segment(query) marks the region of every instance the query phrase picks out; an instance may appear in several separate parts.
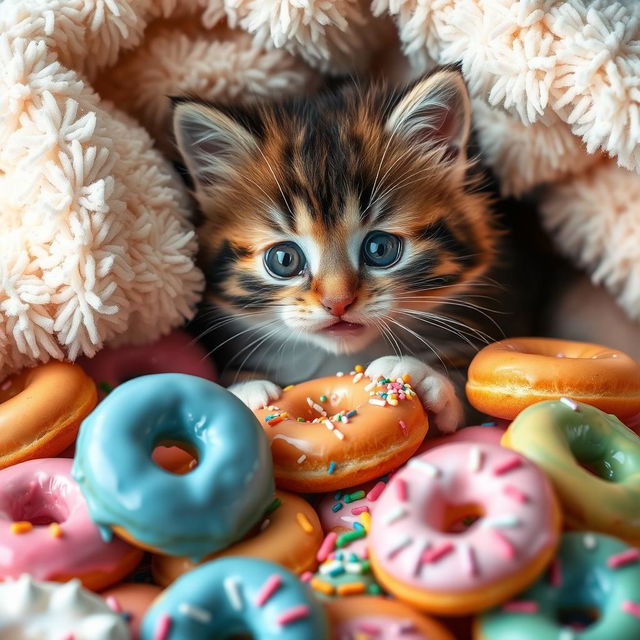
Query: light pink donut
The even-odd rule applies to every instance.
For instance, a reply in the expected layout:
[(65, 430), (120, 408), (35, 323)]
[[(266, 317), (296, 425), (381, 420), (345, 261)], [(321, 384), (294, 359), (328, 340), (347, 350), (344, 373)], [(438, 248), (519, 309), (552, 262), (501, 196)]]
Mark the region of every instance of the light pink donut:
[[(367, 483), (342, 490), (330, 492), (322, 496), (316, 508), (322, 528), (325, 534), (331, 531), (344, 532), (352, 530), (355, 522), (361, 522), (361, 515), (364, 510), (371, 513), (386, 484), (386, 480), (378, 479)], [(351, 500), (350, 496), (357, 495), (364, 491), (364, 497)]]
[(101, 389), (105, 384), (112, 388), (131, 378), (149, 374), (164, 373), (185, 373), (205, 378), (215, 382), (217, 378), (216, 370), (212, 362), (192, 337), (182, 331), (175, 331), (151, 344), (127, 346), (116, 348), (105, 348), (92, 358), (81, 358), (77, 361)]
[(64, 458), (31, 460), (0, 470), (0, 579), (17, 578), (26, 572), (38, 580), (51, 581), (64, 581), (76, 577), (80, 579), (85, 587), (96, 591), (118, 582), (135, 568), (142, 558), (143, 553), (118, 538), (109, 543), (103, 542), (98, 529), (91, 521), (85, 501), (78, 485), (71, 476), (72, 460)]
[[(404, 468), (397, 472), (380, 497), (373, 513), (369, 541), (370, 558), (377, 580), (389, 592), (423, 610), (448, 615), (462, 615), (490, 607), (517, 593), (534, 580), (548, 563), (558, 543), (561, 521), (558, 504), (548, 479), (535, 465), (513, 451), (496, 445), (461, 442), (440, 446), (410, 460)], [(478, 519), (467, 528), (458, 524), (463, 515), (475, 515)]]
[(432, 438), (427, 438), (419, 448), (415, 455), (419, 455), (438, 446), (455, 442), (472, 442), (499, 445), (502, 437), (509, 423), (504, 421), (503, 425), (496, 424), (493, 426), (476, 425), (463, 428), (451, 434)]

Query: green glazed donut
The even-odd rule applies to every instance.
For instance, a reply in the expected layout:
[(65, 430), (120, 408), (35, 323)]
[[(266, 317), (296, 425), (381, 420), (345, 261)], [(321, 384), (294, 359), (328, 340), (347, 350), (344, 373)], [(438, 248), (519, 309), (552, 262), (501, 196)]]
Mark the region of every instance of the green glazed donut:
[(559, 401), (544, 401), (531, 406), (520, 413), (502, 437), (502, 445), (521, 453), (541, 467), (550, 478), (562, 503), (565, 520), (568, 526), (575, 529), (596, 531), (616, 536), (633, 545), (640, 545), (640, 437), (620, 422), (615, 416), (605, 413), (594, 407), (564, 398)]
[(640, 632), (640, 551), (615, 538), (594, 533), (572, 532), (564, 535), (556, 558), (549, 571), (515, 600), (490, 611), (477, 618), (474, 627), (474, 640), (639, 640)]

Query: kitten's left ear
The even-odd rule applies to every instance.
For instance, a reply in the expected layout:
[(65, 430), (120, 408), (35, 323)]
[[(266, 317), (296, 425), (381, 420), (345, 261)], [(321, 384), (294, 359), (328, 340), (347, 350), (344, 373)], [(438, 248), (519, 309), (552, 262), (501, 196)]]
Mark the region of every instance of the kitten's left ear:
[(437, 72), (417, 82), (403, 97), (391, 113), (384, 128), (392, 135), (401, 136), (409, 143), (427, 152), (441, 146), (446, 147), (448, 158), (465, 161), (466, 157), (466, 148), (469, 136), (471, 123), (471, 106), (466, 86), (460, 72), (450, 69), (446, 69)]

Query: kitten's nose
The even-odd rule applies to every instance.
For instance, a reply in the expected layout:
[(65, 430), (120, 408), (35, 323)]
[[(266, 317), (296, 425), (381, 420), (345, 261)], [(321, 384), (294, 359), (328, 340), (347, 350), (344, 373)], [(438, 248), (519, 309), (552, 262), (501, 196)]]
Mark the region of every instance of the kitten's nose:
[(328, 312), (335, 316), (342, 316), (355, 300), (355, 296), (347, 296), (338, 298), (330, 297), (322, 297), (321, 303)]

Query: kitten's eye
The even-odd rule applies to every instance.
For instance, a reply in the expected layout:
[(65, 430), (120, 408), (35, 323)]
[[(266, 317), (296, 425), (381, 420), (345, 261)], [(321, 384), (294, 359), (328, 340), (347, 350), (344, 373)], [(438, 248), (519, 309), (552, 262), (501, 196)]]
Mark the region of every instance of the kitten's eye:
[(365, 238), (362, 245), (362, 254), (365, 263), (370, 266), (382, 268), (388, 267), (397, 262), (400, 257), (402, 250), (402, 241), (399, 237), (389, 233), (380, 231), (372, 231)]
[(292, 242), (283, 242), (270, 247), (266, 252), (264, 258), (264, 262), (267, 269), (273, 276), (280, 278), (290, 278), (301, 274), (306, 264), (306, 258), (299, 246)]

